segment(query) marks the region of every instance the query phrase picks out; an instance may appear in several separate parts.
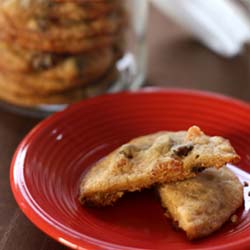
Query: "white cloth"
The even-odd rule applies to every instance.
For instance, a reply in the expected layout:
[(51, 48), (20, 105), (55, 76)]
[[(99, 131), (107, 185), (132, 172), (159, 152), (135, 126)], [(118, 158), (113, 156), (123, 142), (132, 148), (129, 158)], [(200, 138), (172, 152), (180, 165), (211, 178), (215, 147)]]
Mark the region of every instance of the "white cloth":
[(250, 41), (250, 20), (246, 12), (235, 1), (229, 0), (151, 0), (161, 11), (169, 16), (189, 31), (198, 39), (215, 52), (223, 56), (232, 57), (239, 54), (243, 46), (247, 41)]

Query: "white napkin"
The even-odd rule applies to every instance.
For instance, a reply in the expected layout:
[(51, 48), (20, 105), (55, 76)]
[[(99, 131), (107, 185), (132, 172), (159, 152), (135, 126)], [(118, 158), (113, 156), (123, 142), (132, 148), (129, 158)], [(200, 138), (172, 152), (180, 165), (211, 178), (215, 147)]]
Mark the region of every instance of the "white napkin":
[(247, 14), (235, 1), (229, 0), (151, 0), (161, 11), (169, 16), (192, 33), (194, 36), (215, 52), (223, 56), (232, 57), (240, 53), (243, 46), (247, 41), (250, 41), (250, 20)]

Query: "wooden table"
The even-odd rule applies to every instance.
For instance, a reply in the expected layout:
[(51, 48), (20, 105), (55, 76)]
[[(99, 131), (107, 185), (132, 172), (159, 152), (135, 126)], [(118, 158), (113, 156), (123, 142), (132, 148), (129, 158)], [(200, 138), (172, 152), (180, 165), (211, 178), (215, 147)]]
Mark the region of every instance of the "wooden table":
[[(193, 88), (219, 92), (249, 101), (250, 101), (250, 92), (249, 65), (250, 54), (247, 50), (244, 54), (233, 59), (224, 59), (214, 54), (197, 42), (193, 40), (182, 30), (165, 17), (160, 15), (155, 9), (151, 14), (151, 20), (148, 34), (149, 40), (149, 57), (148, 84), (159, 86), (176, 87)], [(51, 239), (41, 232), (26, 219), (17, 206), (12, 195), (9, 184), (9, 167), (11, 159), (15, 149), (22, 138), (39, 120), (13, 114), (0, 110), (0, 250), (56, 250), (67, 249)]]

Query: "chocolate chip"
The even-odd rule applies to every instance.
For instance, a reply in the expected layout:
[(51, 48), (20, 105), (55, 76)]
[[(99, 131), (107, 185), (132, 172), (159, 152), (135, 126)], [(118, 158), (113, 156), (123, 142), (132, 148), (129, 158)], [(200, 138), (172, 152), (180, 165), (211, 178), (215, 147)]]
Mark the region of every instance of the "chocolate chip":
[(250, 198), (250, 192), (249, 190), (248, 195)]
[(40, 17), (36, 19), (37, 26), (39, 30), (44, 32), (45, 31), (47, 30), (49, 25), (49, 21), (45, 18), (44, 17)]
[(57, 3), (54, 3), (50, 1), (43, 3), (45, 4), (47, 8), (51, 8), (57, 5)]
[(139, 151), (139, 150), (136, 146), (132, 145), (127, 145), (123, 146), (123, 147), (119, 153), (124, 155), (127, 159), (133, 159), (135, 156)]
[(197, 167), (193, 167), (192, 170), (193, 173), (197, 174), (201, 172), (206, 168), (204, 167), (195, 166)]
[(35, 55), (34, 55), (31, 60), (32, 61), (32, 65), (35, 70), (42, 70), (47, 69), (52, 66), (53, 63), (52, 60), (51, 56), (48, 54), (43, 54), (37, 55), (39, 54)]
[(244, 187), (248, 187), (249, 186), (248, 182), (244, 181), (243, 185), (244, 183)]
[(64, 59), (65, 57), (66, 59), (66, 55), (59, 55), (47, 53), (34, 53), (31, 57), (30, 59), (32, 68), (39, 71), (41, 70), (45, 70), (50, 68), (54, 66)]
[(87, 58), (82, 57), (78, 56), (80, 57), (76, 57), (75, 64), (76, 64), (76, 68), (80, 70), (78, 71), (82, 71), (84, 68), (88, 63), (86, 59)]
[(188, 155), (192, 150), (194, 146), (193, 145), (192, 143), (188, 143), (188, 144), (178, 146), (173, 149), (173, 151), (176, 155), (180, 157), (184, 157)]
[(133, 156), (132, 152), (128, 152), (130, 153), (126, 154), (126, 156), (128, 159), (132, 159), (133, 157)]

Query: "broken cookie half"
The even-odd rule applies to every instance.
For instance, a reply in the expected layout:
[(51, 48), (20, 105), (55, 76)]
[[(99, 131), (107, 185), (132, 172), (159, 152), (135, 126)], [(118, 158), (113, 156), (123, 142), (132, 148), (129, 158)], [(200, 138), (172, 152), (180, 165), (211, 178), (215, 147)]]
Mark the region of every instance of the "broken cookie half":
[(206, 168), (213, 167), (219, 168), (228, 163), (234, 163), (238, 162), (240, 158), (236, 153), (228, 140), (217, 136), (212, 137), (205, 135), (198, 126), (193, 126), (187, 130), (189, 131), (171, 132), (166, 131), (139, 137), (120, 147), (95, 164), (85, 176), (80, 185), (80, 194), (79, 199), (82, 204), (101, 206), (111, 205), (126, 192), (130, 192), (147, 188), (155, 184), (170, 182), (187, 179), (192, 177)]
[(206, 236), (220, 228), (243, 203), (243, 187), (238, 178), (228, 168), (224, 167), (218, 170), (214, 168), (207, 169), (195, 177), (190, 179), (161, 185), (158, 189), (162, 205), (166, 210), (166, 216), (172, 219), (175, 225), (184, 230), (188, 238), (192, 240)]

